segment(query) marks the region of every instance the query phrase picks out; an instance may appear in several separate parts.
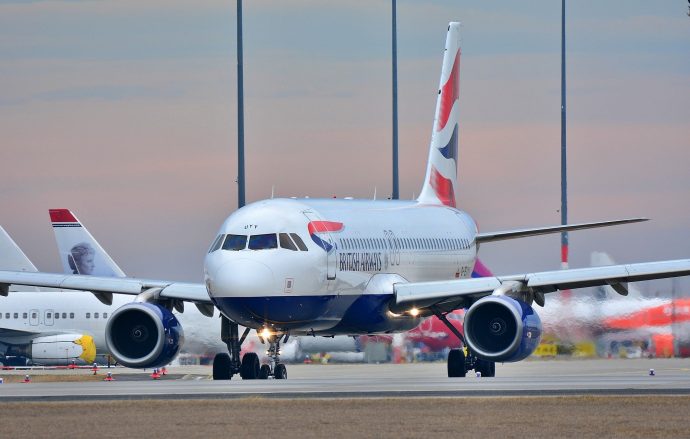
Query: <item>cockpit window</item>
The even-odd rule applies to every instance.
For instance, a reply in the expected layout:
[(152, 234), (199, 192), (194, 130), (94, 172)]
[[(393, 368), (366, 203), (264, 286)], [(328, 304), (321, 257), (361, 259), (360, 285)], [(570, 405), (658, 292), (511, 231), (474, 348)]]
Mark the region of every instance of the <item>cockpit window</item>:
[(245, 249), (247, 241), (247, 235), (236, 235), (228, 234), (222, 246), (223, 250), (237, 251)]
[(304, 251), (308, 251), (308, 249), (298, 234), (294, 233), (290, 233), (290, 235), (299, 249), (299, 250)]
[(295, 245), (292, 241), (287, 233), (280, 233), (279, 235), (279, 239), (280, 247), (286, 249), (288, 249), (294, 251), (298, 251), (297, 247)]
[(217, 236), (217, 237), (213, 242), (208, 252), (209, 253), (211, 253), (219, 249), (225, 235), (221, 235), (223, 234)]
[(257, 235), (250, 236), (249, 241), (249, 249), (254, 250), (273, 249), (277, 248), (277, 241), (276, 234), (263, 234)]

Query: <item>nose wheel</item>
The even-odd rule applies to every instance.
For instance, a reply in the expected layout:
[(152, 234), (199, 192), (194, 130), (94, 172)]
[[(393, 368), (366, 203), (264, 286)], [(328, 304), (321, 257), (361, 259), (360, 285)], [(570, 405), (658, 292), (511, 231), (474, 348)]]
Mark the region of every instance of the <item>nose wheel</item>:
[[(287, 379), (287, 370), (285, 365), (281, 363), (279, 358), (280, 352), (280, 344), (283, 337), (282, 335), (274, 335), (266, 340), (269, 344), (268, 354), (269, 358), (269, 364), (262, 365), (260, 370), (259, 377), (261, 379), (267, 379), (272, 376), (275, 379)], [(284, 343), (288, 338), (287, 334), (284, 336)]]

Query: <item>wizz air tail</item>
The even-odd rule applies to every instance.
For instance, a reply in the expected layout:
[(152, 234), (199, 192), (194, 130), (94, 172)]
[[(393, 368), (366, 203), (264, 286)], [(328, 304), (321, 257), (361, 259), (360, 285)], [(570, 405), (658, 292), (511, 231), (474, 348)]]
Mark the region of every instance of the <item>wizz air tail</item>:
[(64, 273), (117, 277), (125, 277), (124, 273), (89, 232), (68, 209), (50, 209), (49, 212), (59, 251)]
[(448, 27), (442, 70), (433, 126), (426, 174), (424, 183), (418, 201), (427, 204), (441, 204), (456, 207), (455, 192), (457, 188), (458, 132), (459, 120), (459, 68), (461, 51), (460, 44), (460, 23), (451, 22)]

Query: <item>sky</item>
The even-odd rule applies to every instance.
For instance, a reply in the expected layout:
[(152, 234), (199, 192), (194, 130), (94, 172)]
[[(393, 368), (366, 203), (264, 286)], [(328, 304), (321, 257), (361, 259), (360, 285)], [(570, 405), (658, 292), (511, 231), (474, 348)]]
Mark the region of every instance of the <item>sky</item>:
[[(204, 254), (224, 218), (237, 207), (236, 10), (235, 1), (197, 0), (0, 0), (0, 207), (0, 222), (42, 271), (61, 270), (47, 209), (71, 208), (129, 276), (200, 282)], [(568, 221), (579, 222), (645, 216), (652, 222), (570, 234), (571, 267), (588, 266), (591, 251), (607, 251), (619, 262), (690, 258), (690, 20), (687, 1), (579, 0), (567, 4)], [(560, 224), (560, 1), (540, 1), (398, 0), (398, 44), (400, 179), (401, 199), (418, 195), (424, 176), (447, 22), (463, 22), (458, 206), (472, 214), (483, 231)], [(391, 1), (245, 0), (244, 6), (245, 143), (248, 202), (276, 196), (383, 198), (391, 193)], [(560, 264), (560, 237), (556, 235), (483, 245), (479, 255), (495, 273), (505, 274), (556, 269)], [(671, 281), (658, 281), (646, 289), (669, 289)], [(690, 290), (687, 277), (680, 284)]]

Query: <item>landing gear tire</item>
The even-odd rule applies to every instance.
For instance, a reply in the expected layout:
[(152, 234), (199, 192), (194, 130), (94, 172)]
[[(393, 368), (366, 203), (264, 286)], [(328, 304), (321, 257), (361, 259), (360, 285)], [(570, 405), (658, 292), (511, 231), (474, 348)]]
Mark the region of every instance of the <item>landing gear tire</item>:
[(465, 377), (467, 372), (465, 360), (465, 355), (463, 349), (451, 349), (448, 355), (447, 365), (448, 377)]
[(280, 363), (276, 365), (274, 375), (275, 379), (287, 379), (287, 370), (285, 365), (281, 363)]
[(476, 372), (480, 372), (482, 377), (495, 377), (495, 362), (479, 359), (477, 359), (474, 369)]
[(213, 363), (213, 380), (230, 380), (232, 375), (230, 370), (231, 368), (231, 360), (229, 354), (225, 353), (219, 353), (215, 355)]
[(270, 374), (270, 366), (267, 364), (262, 364), (260, 368), (258, 376), (258, 379), (267, 379)]
[(242, 359), (240, 375), (241, 375), (242, 379), (257, 379), (259, 375), (260, 369), (260, 362), (257, 354), (252, 352), (245, 354)]

